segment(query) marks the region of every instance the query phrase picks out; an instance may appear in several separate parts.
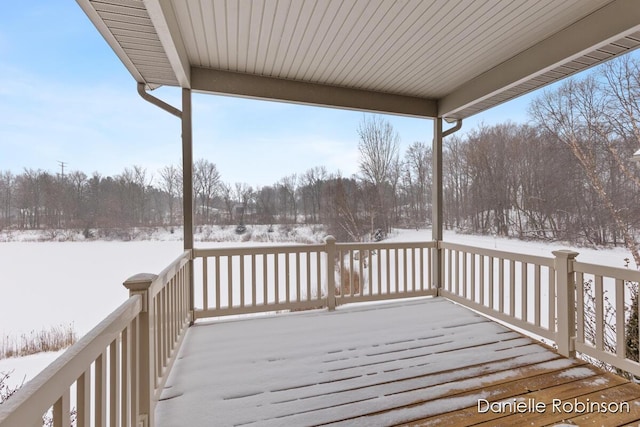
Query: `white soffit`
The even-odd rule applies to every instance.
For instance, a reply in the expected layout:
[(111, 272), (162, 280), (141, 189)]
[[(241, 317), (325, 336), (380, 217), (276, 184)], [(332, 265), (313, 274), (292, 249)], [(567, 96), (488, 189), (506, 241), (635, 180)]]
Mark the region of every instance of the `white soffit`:
[(261, 0), (77, 0), (136, 80), (149, 86), (166, 85), (186, 87), (199, 91), (418, 116), (466, 117), (640, 46), (640, 2), (633, 0)]

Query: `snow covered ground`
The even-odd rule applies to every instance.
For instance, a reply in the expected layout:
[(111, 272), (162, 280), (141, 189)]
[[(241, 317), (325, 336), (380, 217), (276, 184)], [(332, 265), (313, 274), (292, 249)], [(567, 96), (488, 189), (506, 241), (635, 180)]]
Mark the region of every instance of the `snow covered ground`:
[[(172, 234), (161, 230), (149, 236), (154, 240), (124, 242), (114, 241), (92, 241), (38, 242), (41, 236), (25, 234), (4, 239), (0, 244), (0, 334), (14, 336), (55, 326), (72, 324), (79, 335), (83, 335), (127, 299), (127, 292), (121, 283), (130, 276), (142, 272), (158, 273), (182, 252), (181, 229)], [(578, 259), (582, 261), (623, 267), (628, 254), (623, 248), (600, 250), (573, 247), (569, 245), (529, 242), (485, 236), (460, 235), (453, 232), (445, 232), (445, 240), (469, 245), (550, 257), (554, 249), (573, 249), (580, 253)], [(214, 241), (198, 241), (197, 247), (214, 247), (275, 244), (288, 241), (317, 241), (322, 238), (322, 228), (294, 229), (276, 226), (274, 234), (260, 228), (255, 229), (250, 238), (235, 235), (231, 226), (224, 230), (204, 229), (201, 236)], [(20, 383), (25, 376), (29, 379), (56, 357), (56, 353), (31, 356), (21, 359), (0, 359), (0, 372), (15, 371), (11, 378)], [(388, 241), (420, 241), (431, 240), (431, 230), (397, 230)]]

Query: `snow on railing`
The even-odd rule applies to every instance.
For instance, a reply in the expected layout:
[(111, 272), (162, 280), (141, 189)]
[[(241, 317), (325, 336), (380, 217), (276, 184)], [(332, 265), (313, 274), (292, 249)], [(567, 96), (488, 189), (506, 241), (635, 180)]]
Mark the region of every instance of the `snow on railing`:
[(192, 320), (190, 290), (190, 252), (185, 252), (159, 275), (143, 274), (134, 276), (123, 284), (130, 290), (130, 298), (40, 373), (0, 406), (0, 427), (42, 427), (44, 416), (51, 414), (53, 427), (86, 426), (153, 426), (155, 405), (168, 375), (187, 327)]
[(194, 249), (195, 272), (201, 284), (196, 299), (195, 318), (201, 318), (250, 313), (327, 307), (333, 309), (337, 305), (353, 302), (435, 295), (437, 291), (431, 284), (431, 251), (436, 245), (432, 242), (398, 243), (336, 243), (334, 237), (328, 236), (324, 244), (238, 248)]

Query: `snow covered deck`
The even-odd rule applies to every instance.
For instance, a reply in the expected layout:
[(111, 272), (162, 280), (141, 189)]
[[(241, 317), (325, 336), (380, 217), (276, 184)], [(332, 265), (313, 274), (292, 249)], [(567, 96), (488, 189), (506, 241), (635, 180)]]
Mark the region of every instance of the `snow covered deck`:
[[(510, 330), (446, 299), (439, 297), (399, 302), (340, 307), (335, 311), (307, 311), (275, 316), (199, 323), (190, 328), (156, 407), (156, 423), (162, 427), (227, 425), (294, 426), (331, 424), (352, 426), (409, 425), (544, 425), (570, 421), (577, 424), (597, 422), (604, 425), (623, 425), (640, 420), (640, 387), (578, 360), (564, 358), (544, 345)], [(575, 402), (590, 402), (592, 406), (582, 413)], [(608, 413), (596, 412), (606, 406)]]

